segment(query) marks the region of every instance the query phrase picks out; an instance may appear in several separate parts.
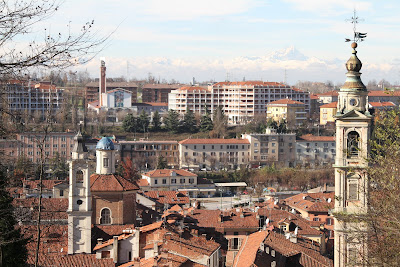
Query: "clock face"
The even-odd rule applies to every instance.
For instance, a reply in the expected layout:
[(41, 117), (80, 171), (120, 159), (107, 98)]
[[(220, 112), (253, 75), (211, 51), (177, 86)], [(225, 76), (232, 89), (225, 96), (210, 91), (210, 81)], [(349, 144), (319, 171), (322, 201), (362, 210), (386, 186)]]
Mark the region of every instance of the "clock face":
[(353, 106), (357, 106), (358, 104), (358, 100), (354, 98), (351, 98), (349, 102), (350, 105)]

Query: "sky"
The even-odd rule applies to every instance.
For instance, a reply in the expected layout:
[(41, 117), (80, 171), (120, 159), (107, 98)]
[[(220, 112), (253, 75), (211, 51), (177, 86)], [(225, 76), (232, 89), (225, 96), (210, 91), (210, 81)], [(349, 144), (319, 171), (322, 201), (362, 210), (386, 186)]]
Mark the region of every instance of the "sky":
[(384, 79), (394, 83), (400, 82), (400, 17), (397, 13), (400, 9), (400, 1), (394, 0), (377, 1), (367, 0), (351, 1), (345, 0), (168, 0), (65, 0), (57, 13), (43, 24), (54, 32), (65, 29), (68, 23), (72, 30), (76, 30), (87, 21), (94, 21), (94, 29), (100, 37), (112, 33), (103, 50), (89, 63), (74, 68), (74, 70), (87, 70), (93, 79), (99, 77), (100, 58), (105, 57), (108, 77), (146, 78), (150, 73), (157, 78), (188, 83), (194, 76), (197, 81), (254, 80), (285, 82), (291, 84), (306, 80), (322, 82), (331, 81), (335, 83), (343, 83), (345, 79), (345, 63), (351, 54), (350, 43), (345, 43), (345, 38), (353, 37), (353, 26), (347, 19), (351, 18), (356, 7), (358, 17), (363, 19), (357, 26), (357, 31), (369, 33), (367, 39), (358, 46), (358, 56), (363, 63), (362, 76), (364, 83), (374, 79), (378, 81)]

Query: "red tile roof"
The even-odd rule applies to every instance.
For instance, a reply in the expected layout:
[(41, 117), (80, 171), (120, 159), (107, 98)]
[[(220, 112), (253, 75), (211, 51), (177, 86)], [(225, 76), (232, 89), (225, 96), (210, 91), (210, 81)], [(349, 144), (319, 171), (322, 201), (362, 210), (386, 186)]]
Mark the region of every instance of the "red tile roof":
[(47, 258), (44, 264), (40, 265), (41, 266), (57, 267), (74, 266), (85, 266), (108, 267), (114, 267), (116, 266), (112, 259), (97, 259), (95, 254), (76, 254), (74, 255), (69, 255), (58, 257), (51, 257)]
[(174, 172), (176, 175), (177, 176), (184, 176), (197, 177), (197, 175), (188, 171), (181, 169), (155, 169), (157, 170), (150, 171), (142, 175), (154, 178), (163, 177), (170, 177)]
[(273, 101), (267, 104), (268, 105), (291, 105), (295, 104), (300, 105), (304, 105), (304, 103), (285, 98), (286, 99), (282, 99), (275, 101)]
[(307, 135), (303, 135), (297, 138), (300, 140), (309, 141), (331, 142), (333, 142), (335, 141), (335, 137), (333, 136), (315, 136), (311, 134), (305, 134)]
[[(188, 215), (189, 216), (197, 221), (197, 226), (207, 228), (213, 228), (220, 232), (224, 232), (224, 229), (233, 229), (231, 228), (240, 229), (247, 229), (251, 230), (254, 229), (258, 229), (259, 225), (259, 221), (256, 217), (256, 213), (239, 210), (238, 212), (234, 209), (229, 211), (211, 210), (205, 210), (195, 209), (192, 214)], [(243, 214), (243, 218), (239, 215)], [(220, 219), (222, 215), (222, 221)]]
[(333, 267), (333, 261), (328, 258), (323, 256), (317, 251), (310, 249), (306, 246), (302, 246), (301, 243), (294, 243), (289, 240), (285, 238), (285, 236), (279, 234), (269, 230), (267, 237), (265, 239), (264, 244), (275, 250), (280, 254), (286, 257), (290, 257), (295, 255), (300, 254), (299, 262), (301, 266), (308, 267)]
[(190, 199), (189, 198), (184, 191), (150, 191), (142, 193), (146, 196), (153, 199), (161, 204), (168, 204), (172, 205), (179, 204), (186, 204), (190, 203)]
[(384, 90), (386, 91), (380, 91), (376, 90), (374, 91), (370, 91), (368, 92), (368, 96), (388, 97), (389, 96), (400, 96), (400, 91), (390, 91)]
[(318, 95), (314, 94), (310, 94), (310, 99), (313, 99), (318, 100), (319, 99)]
[(253, 264), (256, 258), (259, 247), (260, 249), (260, 244), (264, 241), (266, 237), (268, 232), (266, 231), (261, 231), (252, 234), (246, 237), (242, 242), (242, 244), (238, 253), (234, 260), (234, 262), (233, 266), (236, 267), (248, 267), (253, 266)]
[(139, 179), (137, 182), (138, 186), (140, 187), (149, 186), (149, 184), (147, 180), (148, 179)]
[[(93, 251), (95, 251), (102, 248), (106, 247), (113, 244), (114, 243), (114, 239), (112, 238), (104, 242), (96, 244), (96, 245), (93, 249)], [(118, 236), (118, 240), (123, 240), (128, 238), (134, 236), (135, 232), (131, 233), (123, 233), (123, 234)], [(135, 231), (134, 229), (133, 231)]]
[(250, 142), (246, 139), (187, 139), (180, 141), (179, 144), (250, 144)]
[(325, 104), (320, 106), (320, 108), (337, 108), (337, 102), (330, 102), (332, 103)]
[(261, 208), (257, 211), (260, 216), (264, 216), (270, 220), (269, 224), (274, 226), (274, 228), (279, 229), (282, 223), (288, 223), (293, 222), (298, 227), (298, 234), (305, 236), (321, 236), (322, 232), (313, 228), (312, 227), (311, 222), (297, 215), (284, 210), (280, 210), (272, 209), (272, 210), (265, 208)]
[(321, 96), (338, 96), (338, 92), (336, 89), (335, 91), (331, 91), (323, 93), (315, 94), (320, 97)]
[[(53, 189), (54, 186), (59, 184), (63, 183), (63, 181), (57, 180), (42, 180), (42, 184), (44, 189)], [(29, 186), (29, 189), (39, 189), (39, 186), (40, 180), (23, 180), (22, 182), (24, 186)]]
[(274, 86), (278, 87), (279, 86), (288, 87), (288, 86), (282, 83), (274, 82), (253, 81), (246, 81), (242, 82), (219, 82), (213, 85), (214, 86)]
[(146, 104), (152, 106), (161, 106), (168, 107), (168, 103), (154, 102), (143, 102), (143, 104)]
[(177, 90), (182, 91), (193, 91), (197, 90), (198, 91), (202, 91), (204, 93), (210, 92), (207, 88), (195, 86), (183, 86), (185, 87), (181, 87)]
[(284, 202), (291, 207), (299, 209), (310, 212), (323, 212), (327, 213), (330, 209), (334, 208), (335, 194), (334, 192), (325, 193), (322, 192), (318, 193), (302, 193), (285, 199)]
[[(68, 208), (68, 198), (42, 198), (41, 202), (42, 210), (42, 220), (53, 221), (63, 220), (67, 220), (68, 216), (66, 212)], [(38, 198), (30, 198), (26, 199), (14, 199), (13, 204), (17, 211), (18, 211), (22, 221), (35, 221), (37, 216), (37, 212)]]
[(120, 192), (125, 191), (138, 190), (139, 188), (137, 184), (133, 183), (118, 175), (110, 174), (92, 174), (90, 177), (90, 190), (93, 192), (106, 192), (104, 191), (113, 192)]
[(394, 103), (390, 102), (369, 102), (369, 104), (373, 107), (392, 107), (397, 106)]

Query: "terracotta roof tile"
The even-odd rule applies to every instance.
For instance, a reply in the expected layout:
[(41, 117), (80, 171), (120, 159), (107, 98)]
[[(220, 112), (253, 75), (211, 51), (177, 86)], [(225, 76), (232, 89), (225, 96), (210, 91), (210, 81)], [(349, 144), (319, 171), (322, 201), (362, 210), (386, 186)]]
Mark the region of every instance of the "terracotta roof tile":
[[(48, 189), (53, 189), (54, 186), (59, 184), (63, 183), (63, 181), (57, 180), (42, 180), (42, 182), (43, 188)], [(22, 182), (24, 186), (29, 186), (29, 189), (39, 189), (40, 180), (23, 180)]]
[(172, 176), (173, 173), (177, 175), (175, 176), (186, 176), (197, 177), (197, 175), (188, 171), (181, 169), (155, 169), (157, 170), (150, 171), (142, 175), (155, 178), (158, 177), (168, 177)]
[(138, 190), (139, 188), (137, 184), (133, 183), (118, 175), (110, 174), (92, 174), (90, 177), (90, 188), (92, 192), (118, 191), (116, 192), (125, 191)]
[(178, 89), (176, 90), (183, 91), (201, 91), (203, 93), (208, 93), (211, 91), (207, 89), (207, 88), (195, 86), (183, 86), (185, 87), (181, 87)]
[(304, 243), (294, 243), (285, 238), (285, 236), (279, 234), (272, 231), (270, 231), (265, 239), (264, 243), (271, 248), (275, 250), (282, 255), (286, 257), (290, 257), (294, 255), (301, 254), (299, 262), (301, 266), (308, 267), (314, 267), (318, 266), (323, 267), (333, 267), (333, 261), (328, 258), (323, 256), (317, 251), (310, 249), (307, 245), (305, 246), (301, 245)]
[(320, 108), (337, 108), (337, 102), (330, 102), (332, 103), (325, 104), (320, 106)]
[(180, 141), (179, 144), (250, 144), (250, 142), (246, 139), (187, 139)]
[(335, 142), (335, 137), (333, 136), (315, 136), (311, 134), (306, 134), (308, 135), (305, 135), (298, 137), (298, 140), (311, 141), (331, 142)]
[(369, 102), (370, 105), (375, 108), (376, 107), (395, 107), (396, 105), (394, 103), (390, 102)]
[(289, 99), (285, 98), (286, 99), (282, 99), (275, 101), (270, 102), (266, 105), (294, 105), (292, 104), (300, 105), (304, 105), (304, 103), (302, 102)]
[(394, 96), (400, 96), (400, 91), (390, 91), (384, 90), (386, 91), (380, 91), (376, 90), (374, 91), (370, 91), (368, 92), (368, 96), (376, 96), (380, 97), (379, 96), (383, 97)]
[(186, 204), (190, 203), (190, 200), (185, 191), (149, 191), (142, 193), (146, 196), (153, 199), (161, 204), (168, 204), (172, 205), (177, 204)]
[(140, 187), (149, 186), (149, 184), (147, 180), (148, 179), (139, 179), (137, 182), (138, 186)]
[[(335, 197), (335, 193), (333, 192), (325, 193), (321, 192), (319, 193), (303, 193), (284, 199), (285, 203), (291, 207), (301, 209), (310, 212), (327, 212), (334, 207)], [(330, 203), (329, 201), (330, 198)]]
[[(68, 208), (68, 198), (42, 198), (41, 202), (42, 210), (42, 220), (46, 221), (50, 221), (67, 220), (68, 216), (66, 212)], [(30, 198), (26, 199), (14, 199), (13, 204), (16, 209), (16, 211), (20, 220), (27, 222), (31, 221), (35, 221), (37, 216), (37, 212), (38, 198)]]
[(266, 237), (268, 232), (266, 231), (261, 231), (252, 234), (246, 237), (242, 242), (242, 244), (238, 253), (234, 260), (234, 262), (233, 266), (236, 267), (248, 267), (252, 266), (256, 258), (259, 247), (260, 249), (260, 244), (264, 241)]

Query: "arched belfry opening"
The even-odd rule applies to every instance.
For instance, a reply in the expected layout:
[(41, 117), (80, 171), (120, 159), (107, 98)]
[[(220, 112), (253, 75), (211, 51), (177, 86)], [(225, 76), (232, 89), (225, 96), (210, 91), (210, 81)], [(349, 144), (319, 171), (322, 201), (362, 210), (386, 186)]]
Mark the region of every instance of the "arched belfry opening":
[(347, 154), (348, 158), (358, 157), (360, 152), (360, 136), (358, 132), (356, 131), (352, 131), (348, 133), (347, 138)]

